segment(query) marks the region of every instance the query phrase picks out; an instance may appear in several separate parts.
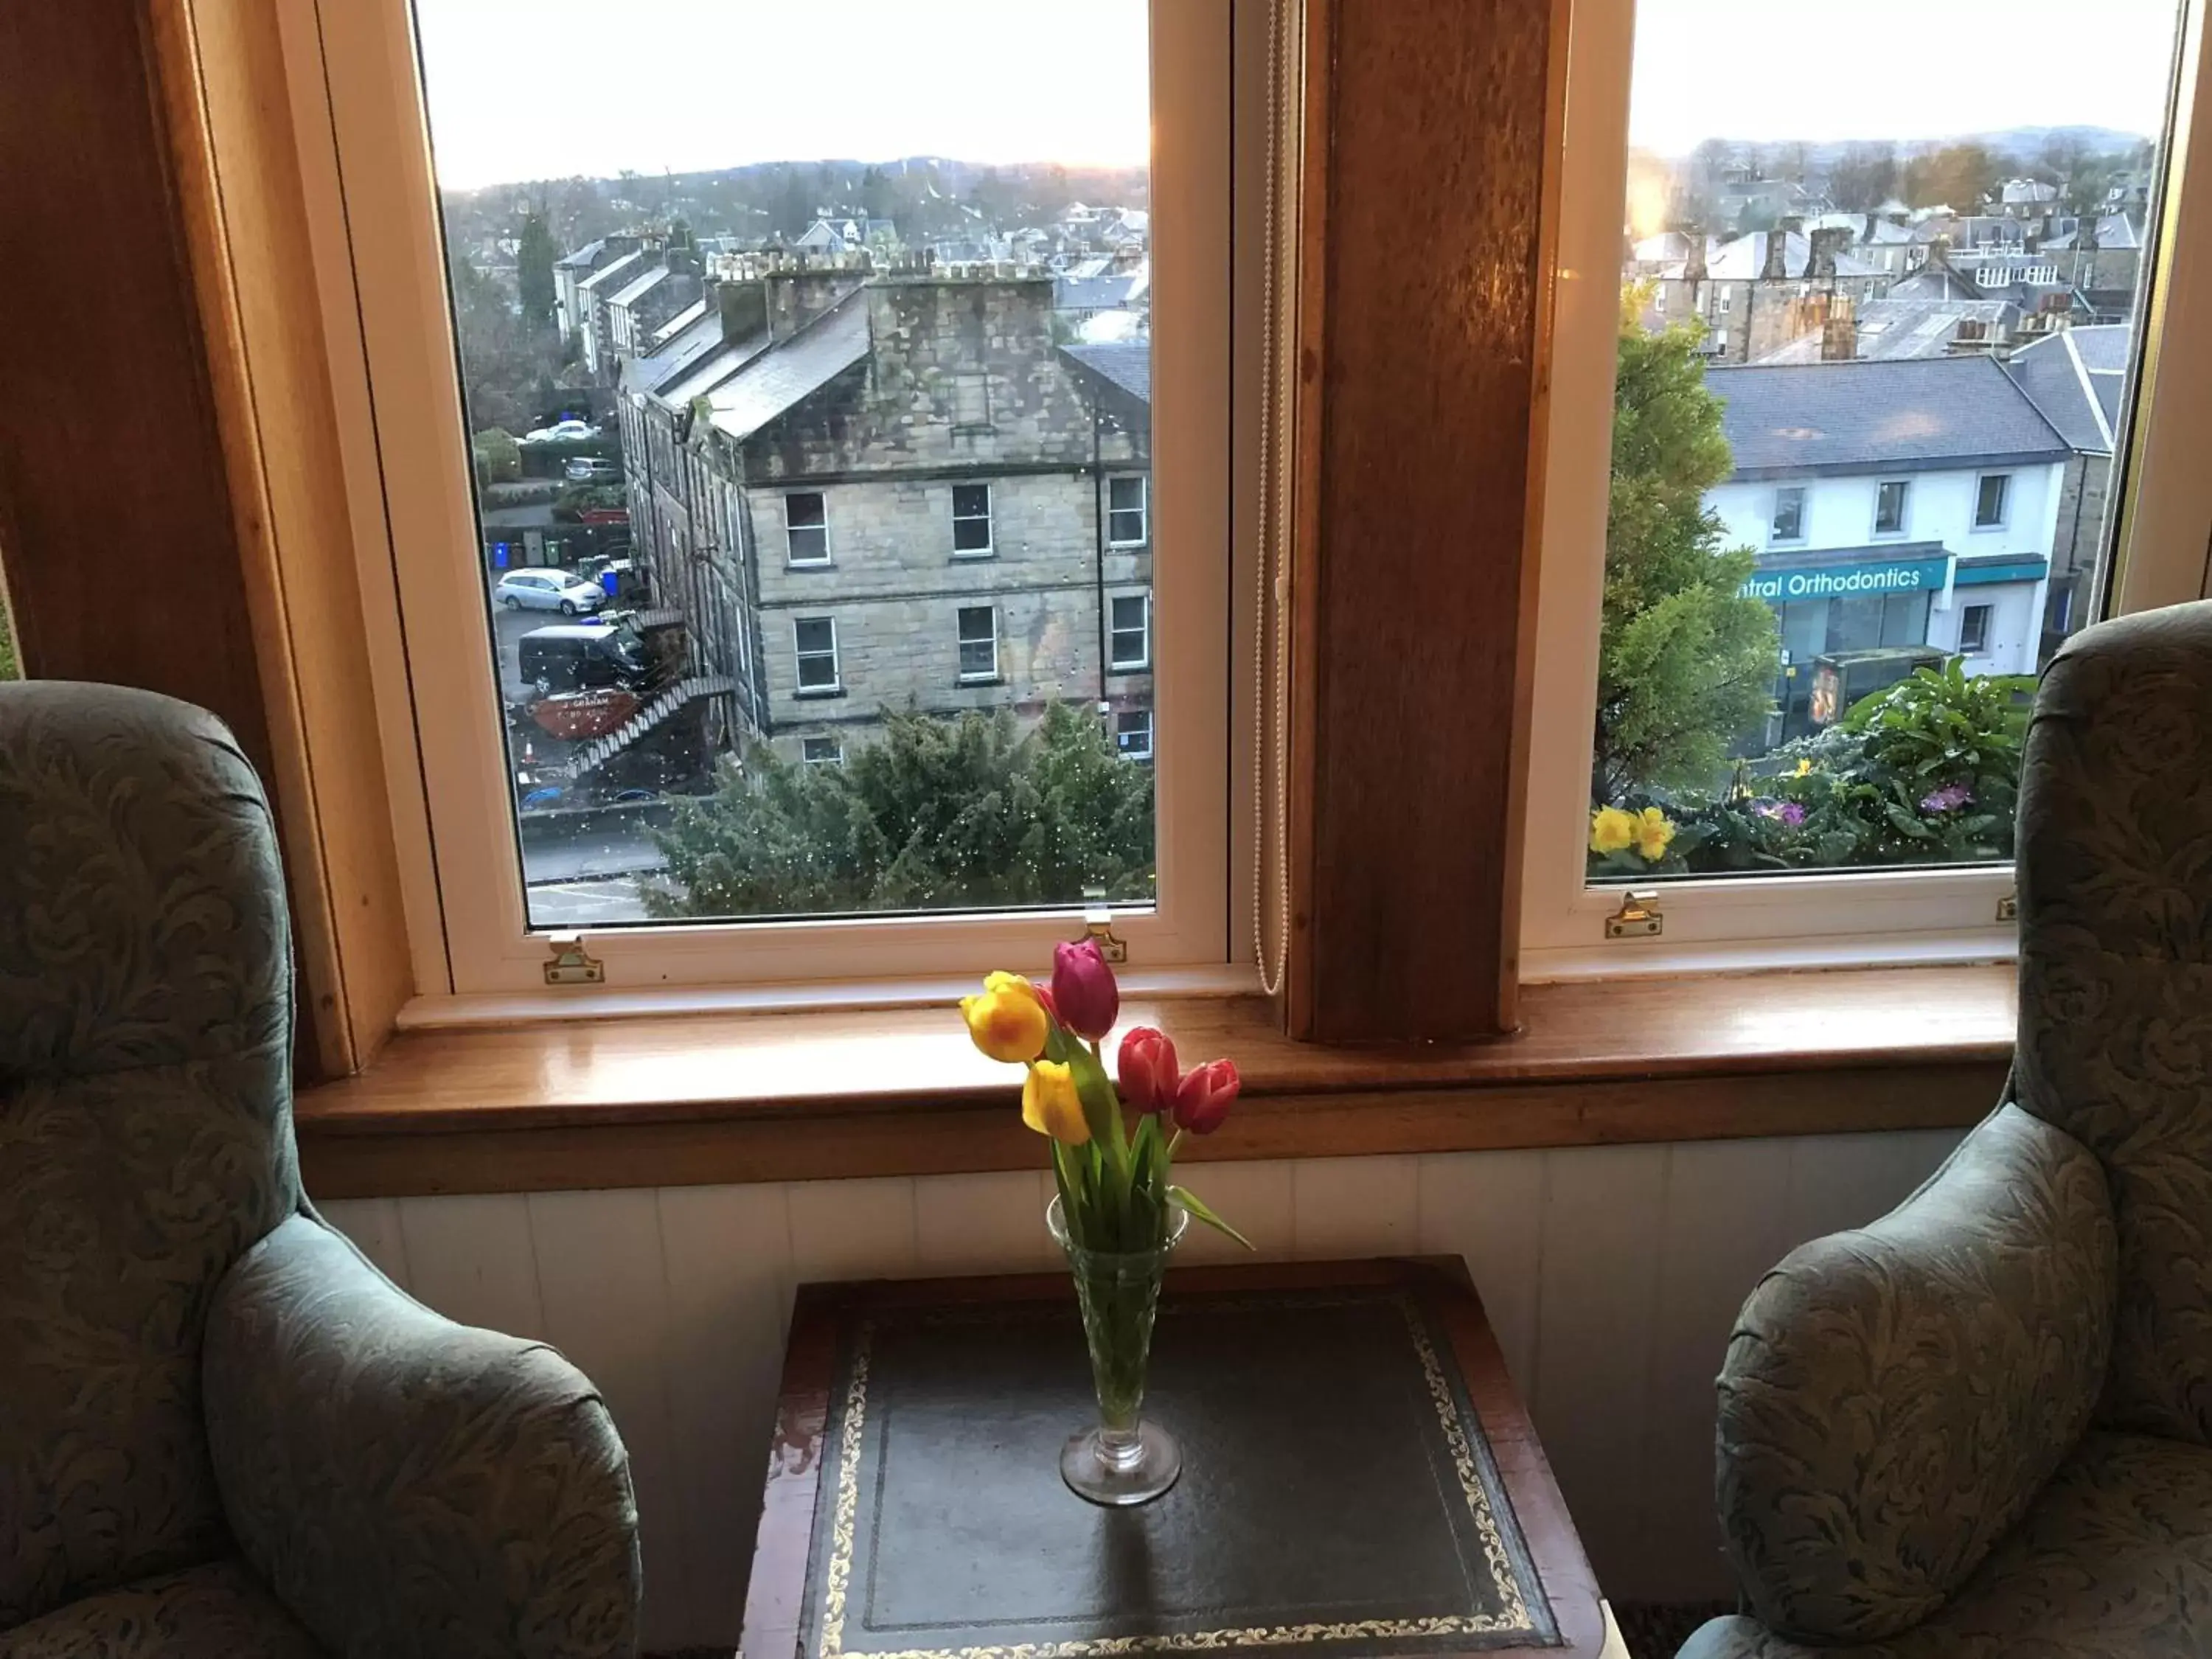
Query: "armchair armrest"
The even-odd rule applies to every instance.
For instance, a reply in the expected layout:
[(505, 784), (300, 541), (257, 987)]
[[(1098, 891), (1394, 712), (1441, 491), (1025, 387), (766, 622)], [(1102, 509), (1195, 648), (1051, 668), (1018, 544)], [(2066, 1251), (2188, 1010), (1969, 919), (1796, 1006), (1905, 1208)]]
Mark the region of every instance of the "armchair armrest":
[(533, 1659), (582, 1659), (634, 1653), (640, 1575), (635, 1512), (624, 1449), (591, 1382), (550, 1347), (451, 1322), (409, 1298), (315, 1217), (294, 1215), (243, 1257), (219, 1284), (210, 1318), (203, 1372), (210, 1449), (228, 1516), (244, 1552), (288, 1607), (333, 1653), (350, 1655), (532, 1656)]
[(2097, 1403), (2112, 1340), (2118, 1249), (2108, 1188), (2099, 1160), (2071, 1137), (2008, 1103), (1978, 1127), (1921, 1190), (1872, 1226), (1814, 1242), (1792, 1253), (1760, 1283), (1741, 1314), (1719, 1381), (1717, 1495), (1729, 1552), (1753, 1611), (1777, 1634), (1809, 1643), (1866, 1642), (1897, 1634), (1931, 1615), (2016, 1522), (2077, 1440)]

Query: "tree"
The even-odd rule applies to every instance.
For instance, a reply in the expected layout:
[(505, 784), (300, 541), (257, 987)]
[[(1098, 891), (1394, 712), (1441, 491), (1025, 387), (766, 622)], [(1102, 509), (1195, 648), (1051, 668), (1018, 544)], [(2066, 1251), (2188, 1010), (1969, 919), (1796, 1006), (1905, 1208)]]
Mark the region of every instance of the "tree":
[(1996, 158), (1979, 143), (1966, 143), (1947, 145), (1912, 159), (1905, 169), (1906, 200), (1916, 207), (1948, 206), (1961, 215), (1978, 213), (1982, 202), (1996, 191), (2001, 172)]
[(647, 896), (653, 915), (673, 918), (1077, 902), (1094, 888), (1122, 902), (1152, 896), (1154, 830), (1152, 768), (1122, 761), (1095, 715), (1055, 703), (1033, 731), (1023, 732), (1009, 711), (970, 712), (949, 720), (913, 711), (887, 714), (883, 738), (849, 754), (842, 765), (792, 763), (757, 744), (738, 766), (725, 766), (713, 795), (678, 804), (672, 823), (654, 835), (666, 856), (669, 890)]
[(521, 476), (521, 452), (519, 441), (511, 433), (495, 428), (480, 431), (472, 435), (471, 445), (478, 483), (486, 485), (518, 481)]
[(1705, 784), (1725, 766), (1729, 742), (1767, 712), (1780, 659), (1773, 614), (1763, 603), (1739, 592), (1754, 562), (1749, 549), (1723, 550), (1722, 521), (1704, 505), (1704, 494), (1734, 470), (1718, 399), (1705, 386), (1697, 327), (1646, 333), (1637, 321), (1650, 296), (1633, 286), (1625, 293), (1621, 315), (1593, 779), (1594, 798), (1609, 803), (1634, 789)]
[(525, 329), (549, 332), (555, 325), (556, 304), (555, 262), (559, 253), (542, 210), (533, 210), (526, 216), (519, 234), (517, 258), (519, 300)]
[(1893, 143), (1854, 143), (1847, 145), (1831, 172), (1829, 191), (1837, 208), (1846, 212), (1871, 213), (1897, 193), (1900, 182), (1897, 149)]

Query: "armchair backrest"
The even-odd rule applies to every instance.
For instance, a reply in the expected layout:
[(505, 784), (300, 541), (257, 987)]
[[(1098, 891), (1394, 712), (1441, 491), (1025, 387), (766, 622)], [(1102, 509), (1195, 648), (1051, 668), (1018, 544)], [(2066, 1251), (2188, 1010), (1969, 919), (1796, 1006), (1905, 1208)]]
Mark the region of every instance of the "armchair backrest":
[(200, 1356), (206, 1312), (218, 1281), (237, 1258), (300, 1203), (289, 1116), (290, 972), (285, 901), (269, 807), (251, 767), (214, 717), (164, 696), (110, 687), (38, 682), (0, 687), (0, 1632), (85, 1593), (219, 1553), (228, 1545), (200, 1409)]
[(2070, 640), (2045, 672), (2027, 744), (2020, 811), (2021, 999), (2014, 1086), (2019, 1104), (2087, 1145), (2106, 1170), (2118, 1233), (2120, 1281), (2112, 1355), (2099, 1419), (2109, 1425), (2212, 1444), (2212, 603), (2126, 617)]

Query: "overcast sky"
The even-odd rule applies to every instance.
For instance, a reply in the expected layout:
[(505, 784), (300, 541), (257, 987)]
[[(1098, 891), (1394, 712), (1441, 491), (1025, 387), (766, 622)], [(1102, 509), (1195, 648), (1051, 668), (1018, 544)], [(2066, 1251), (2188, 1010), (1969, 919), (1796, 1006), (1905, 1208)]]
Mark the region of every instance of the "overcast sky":
[(1706, 137), (1749, 140), (1917, 139), (2022, 126), (2097, 125), (2151, 137), (2162, 124), (2178, 8), (2176, 0), (1851, 0), (1847, 4), (1808, 4), (1801, 0), (1641, 0), (1638, 9), (1632, 142), (1664, 155), (1685, 155)]
[[(831, 157), (872, 161), (931, 153), (982, 162), (1142, 163), (1149, 153), (1146, 0), (416, 0), (440, 173), (447, 186)], [(1753, 140), (1917, 139), (2022, 125), (2095, 125), (2150, 135), (2161, 122), (2177, 0), (1860, 0), (1819, 7), (1796, 0), (1642, 0), (1638, 18), (1634, 141), (1663, 155), (1684, 155), (1709, 136)]]
[(450, 188), (557, 177), (708, 169), (766, 161), (834, 158), (875, 161), (928, 154), (988, 163), (1038, 161), (1116, 166), (1143, 164), (1149, 155), (1148, 28), (1143, 0), (416, 0), (440, 181)]

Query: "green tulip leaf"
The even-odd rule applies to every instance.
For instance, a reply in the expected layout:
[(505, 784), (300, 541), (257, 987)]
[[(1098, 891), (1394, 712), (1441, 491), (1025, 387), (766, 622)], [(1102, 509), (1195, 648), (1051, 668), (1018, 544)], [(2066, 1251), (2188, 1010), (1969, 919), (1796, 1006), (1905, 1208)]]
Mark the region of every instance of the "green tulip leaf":
[(1249, 1251), (1256, 1249), (1249, 1240), (1186, 1188), (1180, 1186), (1170, 1186), (1167, 1195), (1181, 1205), (1195, 1218), (1226, 1236)]

